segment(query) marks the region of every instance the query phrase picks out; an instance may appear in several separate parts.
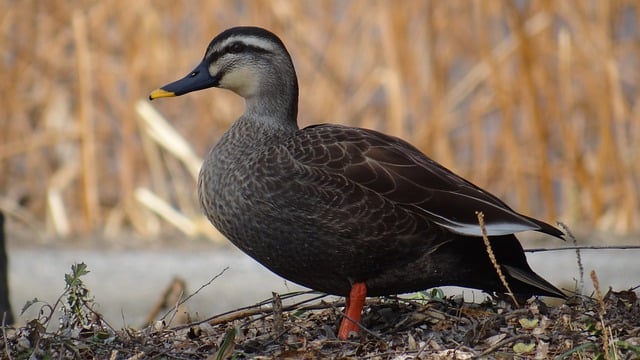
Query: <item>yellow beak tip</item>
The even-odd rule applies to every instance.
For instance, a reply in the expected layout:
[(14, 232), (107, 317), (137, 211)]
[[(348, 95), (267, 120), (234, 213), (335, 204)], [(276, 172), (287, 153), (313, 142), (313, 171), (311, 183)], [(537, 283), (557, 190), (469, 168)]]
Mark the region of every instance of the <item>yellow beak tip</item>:
[(149, 98), (149, 100), (152, 100), (163, 97), (172, 97), (176, 96), (174, 92), (169, 92), (160, 88), (155, 90), (154, 90), (150, 93)]

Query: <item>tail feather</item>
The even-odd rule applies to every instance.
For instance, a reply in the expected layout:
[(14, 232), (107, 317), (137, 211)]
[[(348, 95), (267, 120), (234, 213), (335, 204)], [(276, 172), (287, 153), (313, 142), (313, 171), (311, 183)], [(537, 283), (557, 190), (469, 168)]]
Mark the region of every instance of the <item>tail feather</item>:
[(567, 296), (563, 292), (547, 281), (529, 269), (523, 269), (507, 265), (502, 265), (507, 272), (509, 276), (538, 290), (535, 294), (556, 297), (565, 299)]

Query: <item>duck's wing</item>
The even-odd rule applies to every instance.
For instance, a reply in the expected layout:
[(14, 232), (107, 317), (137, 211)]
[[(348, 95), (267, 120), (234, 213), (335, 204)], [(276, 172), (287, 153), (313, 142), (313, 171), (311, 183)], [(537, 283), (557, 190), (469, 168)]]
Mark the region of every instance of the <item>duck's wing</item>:
[[(478, 222), (477, 212), (483, 212), (486, 230), (489, 236), (503, 235), (526, 231), (539, 231), (561, 238), (563, 233), (551, 225), (516, 212), (498, 198), (450, 171), (426, 156), (412, 145), (398, 138), (371, 130), (326, 124), (308, 127), (300, 131), (306, 144), (299, 143), (297, 148), (300, 152), (293, 156), (308, 165), (325, 168), (335, 174), (340, 174), (350, 181), (375, 192), (399, 205), (413, 208), (431, 221), (455, 233), (473, 236), (481, 236), (481, 229)], [(308, 151), (308, 147), (312, 147), (315, 151)]]

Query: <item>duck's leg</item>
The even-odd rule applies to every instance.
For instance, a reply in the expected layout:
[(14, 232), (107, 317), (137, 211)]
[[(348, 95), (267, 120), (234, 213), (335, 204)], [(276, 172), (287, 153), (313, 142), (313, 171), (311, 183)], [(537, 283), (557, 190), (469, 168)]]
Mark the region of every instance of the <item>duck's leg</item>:
[(349, 294), (346, 298), (345, 316), (342, 320), (338, 333), (338, 338), (344, 340), (348, 338), (350, 332), (359, 333), (359, 328), (357, 324), (361, 321), (361, 316), (365, 301), (367, 290), (365, 282), (358, 282), (353, 284)]

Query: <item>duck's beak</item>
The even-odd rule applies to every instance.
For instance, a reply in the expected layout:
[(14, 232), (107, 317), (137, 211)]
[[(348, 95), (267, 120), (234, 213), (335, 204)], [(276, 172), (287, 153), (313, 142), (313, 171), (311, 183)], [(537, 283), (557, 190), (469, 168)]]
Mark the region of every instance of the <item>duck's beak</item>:
[(150, 100), (163, 97), (170, 97), (179, 96), (190, 92), (208, 88), (218, 86), (219, 82), (219, 77), (212, 77), (209, 73), (207, 66), (206, 61), (203, 61), (185, 77), (181, 79), (163, 86), (151, 92), (149, 96)]

